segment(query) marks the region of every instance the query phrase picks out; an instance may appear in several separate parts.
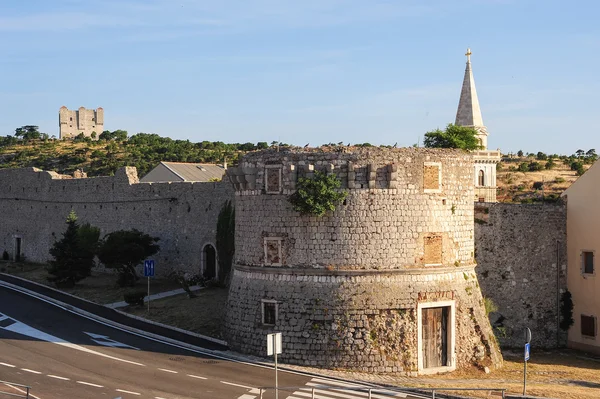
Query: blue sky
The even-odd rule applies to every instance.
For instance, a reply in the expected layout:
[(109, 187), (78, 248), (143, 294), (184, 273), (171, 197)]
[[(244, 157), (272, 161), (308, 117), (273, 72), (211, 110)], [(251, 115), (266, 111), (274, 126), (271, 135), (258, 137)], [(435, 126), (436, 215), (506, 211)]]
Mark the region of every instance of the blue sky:
[(598, 136), (599, 119), (600, 1), (531, 0), (243, 0), (0, 0), (0, 135), (12, 134), (17, 126), (36, 123), (46, 133), (58, 135), (58, 111), (61, 106), (105, 109), (105, 129), (153, 133), (180, 139), (234, 142), (282, 141), (298, 145), (337, 142), (410, 145), (422, 141), (423, 133), (454, 121), (464, 71), (466, 47), (470, 47), (476, 84), (491, 149), (569, 154), (579, 149), (599, 149)]

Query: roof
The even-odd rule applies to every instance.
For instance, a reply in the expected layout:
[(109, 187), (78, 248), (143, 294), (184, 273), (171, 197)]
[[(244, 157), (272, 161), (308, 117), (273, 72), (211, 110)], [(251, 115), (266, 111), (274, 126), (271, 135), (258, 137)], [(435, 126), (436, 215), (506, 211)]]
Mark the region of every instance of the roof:
[[(148, 173), (141, 181), (146, 182), (184, 181), (191, 182), (206, 182), (217, 179), (221, 180), (225, 172), (223, 165), (198, 163), (163, 162), (161, 162), (158, 166)], [(170, 172), (171, 177), (157, 177), (160, 176), (164, 176), (164, 173), (156, 173), (160, 169), (166, 169)]]
[(471, 51), (468, 49), (466, 54), (467, 60), (464, 78), (455, 123), (458, 126), (484, 126), (474, 80), (470, 60)]

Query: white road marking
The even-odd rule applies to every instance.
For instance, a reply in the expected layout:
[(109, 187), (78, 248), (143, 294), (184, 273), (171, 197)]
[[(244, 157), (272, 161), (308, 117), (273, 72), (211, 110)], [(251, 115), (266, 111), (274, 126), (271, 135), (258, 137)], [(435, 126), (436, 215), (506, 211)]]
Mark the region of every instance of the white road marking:
[(84, 331), (84, 333), (90, 336), (94, 342), (101, 345), (110, 347), (127, 348), (138, 350), (140, 350), (141, 349), (125, 344), (121, 343), (110, 338), (108, 336), (87, 332)]
[(238, 399), (256, 399), (256, 397), (257, 396), (253, 395), (244, 394), (237, 398)]
[(187, 376), (194, 378), (205, 380), (208, 378), (194, 375), (187, 374)]
[[(27, 391), (19, 388), (15, 386), (8, 384), (4, 384), (24, 394), (27, 394)], [(29, 396), (32, 398), (37, 399), (41, 399), (40, 397), (36, 396), (31, 393), (29, 393)]]
[(119, 389), (116, 389), (117, 392), (126, 393), (136, 395), (141, 395), (140, 393), (131, 391), (123, 390)]
[(158, 370), (170, 373), (174, 373), (174, 374), (178, 373), (177, 371), (166, 369), (158, 368)]
[[(370, 397), (367, 390), (363, 390), (368, 386), (324, 379), (314, 378), (311, 381), (306, 383), (306, 387), (296, 391), (288, 399), (296, 398), (300, 399), (313, 397), (312, 390), (314, 387), (314, 398), (319, 399), (363, 399), (370, 398), (379, 399), (406, 398), (407, 394), (399, 392), (387, 391), (383, 388), (378, 388), (372, 387), (373, 391)], [(362, 388), (362, 391), (355, 391), (351, 389), (340, 389), (343, 388)]]
[(22, 370), (30, 373), (37, 374), (42, 374), (42, 372), (37, 371), (29, 369), (23, 368), (20, 369)]
[(62, 380), (68, 381), (71, 379), (69, 378), (53, 375), (47, 375), (48, 377), (57, 379)]
[[(13, 318), (11, 318), (15, 323), (6, 327), (0, 327), (1, 328), (23, 335), (25, 335), (36, 339), (53, 343), (74, 349), (85, 352), (126, 363), (132, 364), (140, 366), (146, 366), (142, 364), (108, 355), (86, 348), (82, 346), (70, 343), (64, 340), (31, 327)], [(5, 315), (0, 313), (0, 317)]]
[(251, 387), (239, 384), (227, 382), (225, 381), (219, 381), (222, 383), (228, 385), (244, 388), (250, 390), (250, 393), (257, 394), (261, 393), (260, 392), (258, 388)]
[(16, 366), (11, 364), (5, 363), (0, 362), (0, 365), (8, 367), (15, 368)]
[(155, 399), (164, 399), (166, 398), (159, 397), (155, 397)]
[(103, 386), (101, 385), (90, 383), (83, 381), (76, 381), (77, 383), (90, 386), (101, 388), (103, 388)]

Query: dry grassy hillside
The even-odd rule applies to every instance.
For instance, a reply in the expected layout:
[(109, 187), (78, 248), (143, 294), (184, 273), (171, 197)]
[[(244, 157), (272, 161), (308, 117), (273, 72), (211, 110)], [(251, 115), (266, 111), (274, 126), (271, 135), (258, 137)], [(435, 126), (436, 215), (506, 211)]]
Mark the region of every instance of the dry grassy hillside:
[[(500, 170), (497, 171), (497, 184), (498, 190), (497, 197), (499, 202), (533, 202), (542, 201), (542, 196), (548, 201), (556, 200), (564, 190), (570, 186), (578, 177), (576, 172), (570, 169), (569, 165), (562, 164), (562, 161), (555, 160), (555, 167), (547, 170), (522, 172), (518, 170), (519, 164), (523, 162), (529, 162), (533, 159), (519, 158), (509, 160), (505, 159), (501, 162)], [(545, 166), (547, 161), (535, 161)], [(591, 165), (584, 165), (585, 170)]]

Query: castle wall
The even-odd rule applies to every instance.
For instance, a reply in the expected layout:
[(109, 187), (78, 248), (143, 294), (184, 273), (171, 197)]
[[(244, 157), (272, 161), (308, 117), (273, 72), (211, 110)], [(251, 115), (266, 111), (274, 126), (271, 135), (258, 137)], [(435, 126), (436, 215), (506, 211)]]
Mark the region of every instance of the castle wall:
[[(524, 343), (524, 328), (529, 327), (533, 333), (532, 345), (539, 347), (557, 347), (557, 330), (560, 346), (565, 344), (566, 334), (557, 328), (557, 290), (565, 290), (566, 283), (566, 206), (562, 204), (524, 204), (486, 203), (475, 205), (475, 241), (478, 279), (484, 296), (491, 298), (499, 310), (491, 314), (490, 318), (497, 337), (502, 347), (522, 347)], [(557, 265), (559, 281), (557, 288)]]
[[(452, 307), (450, 369), (465, 367), (475, 361), (495, 367), (501, 360), (484, 310), (475, 271), (473, 236), (473, 163), (470, 156), (460, 151), (421, 149), (384, 149), (376, 148), (345, 153), (287, 152), (264, 151), (244, 156), (239, 167), (228, 169), (228, 175), (236, 186), (236, 250), (234, 270), (228, 302), (227, 330), (230, 347), (244, 352), (264, 356), (265, 334), (279, 330), (285, 339), (282, 360), (292, 363), (385, 372), (398, 371), (409, 373), (424, 372), (422, 350), (425, 331), (419, 328), (424, 307)], [(318, 170), (336, 175), (348, 192), (347, 199), (334, 210), (321, 217), (302, 215), (293, 210), (287, 198), (293, 193), (299, 177), (311, 175)], [(264, 322), (265, 302), (276, 303), (278, 315), (274, 325)]]
[(165, 274), (169, 268), (185, 269), (195, 273), (200, 272), (201, 252), (204, 245), (215, 242), (217, 217), (223, 203), (233, 195), (230, 185), (225, 183), (138, 183), (135, 168), (122, 168), (112, 177), (66, 179), (55, 173), (28, 168), (24, 169), (0, 169), (0, 254), (5, 250), (15, 259), (15, 243), (17, 237), (21, 238), (22, 253), (27, 261), (46, 262), (50, 257), (48, 251), (54, 241), (60, 239), (66, 228), (66, 218), (71, 210), (75, 211), (81, 224), (88, 222), (100, 228), (103, 235), (116, 230), (134, 228), (160, 238), (160, 253), (155, 256), (158, 274)]
[(104, 113), (103, 108), (93, 109), (86, 109), (82, 106), (77, 110), (69, 110), (63, 106), (59, 111), (59, 138), (63, 139), (68, 138), (73, 138), (82, 133), (87, 137), (91, 137), (93, 132), (96, 132), (96, 138), (104, 131)]

